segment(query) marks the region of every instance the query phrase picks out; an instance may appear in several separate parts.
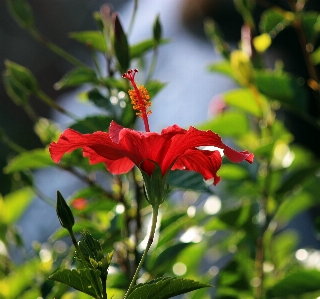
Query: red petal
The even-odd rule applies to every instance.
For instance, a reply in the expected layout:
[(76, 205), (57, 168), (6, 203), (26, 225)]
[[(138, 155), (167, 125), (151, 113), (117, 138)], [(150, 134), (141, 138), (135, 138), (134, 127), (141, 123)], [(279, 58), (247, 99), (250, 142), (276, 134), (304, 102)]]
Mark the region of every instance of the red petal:
[(169, 149), (167, 149), (163, 163), (163, 168), (169, 168), (175, 160), (187, 150), (202, 146), (214, 146), (223, 149), (225, 155), (230, 161), (235, 162), (241, 162), (245, 160), (252, 164), (253, 158), (253, 154), (251, 154), (246, 151), (239, 152), (229, 147), (222, 142), (221, 137), (217, 134), (210, 131), (202, 131), (190, 126), (189, 130), (185, 130), (175, 125), (164, 130), (163, 133), (171, 136), (171, 144)]
[(179, 157), (171, 169), (173, 170), (177, 169), (182, 170), (192, 170), (199, 173), (203, 176), (205, 180), (208, 180), (214, 178), (214, 185), (219, 184), (220, 178), (216, 173), (220, 168), (222, 163), (222, 159), (219, 151), (203, 151), (196, 149), (189, 149), (184, 154)]
[(65, 153), (69, 153), (78, 148), (82, 148), (84, 156), (89, 157), (90, 163), (92, 164), (101, 162), (105, 163), (108, 170), (112, 173), (116, 174), (125, 173), (133, 167), (134, 163), (127, 158), (121, 151), (121, 147), (113, 142), (110, 138), (108, 133), (102, 132), (96, 132), (92, 134), (82, 134), (71, 129), (66, 129), (60, 137), (56, 144), (54, 141), (50, 145), (49, 150), (52, 158), (57, 164)]

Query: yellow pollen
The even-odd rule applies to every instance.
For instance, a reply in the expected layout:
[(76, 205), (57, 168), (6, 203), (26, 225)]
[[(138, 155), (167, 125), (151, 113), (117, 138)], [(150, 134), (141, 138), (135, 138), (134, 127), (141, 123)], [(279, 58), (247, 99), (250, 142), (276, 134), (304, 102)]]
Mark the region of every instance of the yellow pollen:
[(128, 93), (131, 100), (132, 106), (133, 104), (133, 109), (137, 111), (136, 114), (137, 115), (141, 117), (142, 117), (142, 111), (145, 111), (147, 115), (151, 114), (152, 112), (151, 110), (147, 111), (147, 109), (151, 106), (150, 97), (147, 90), (144, 86), (138, 86), (139, 94), (138, 96), (137, 93), (134, 89), (129, 90)]

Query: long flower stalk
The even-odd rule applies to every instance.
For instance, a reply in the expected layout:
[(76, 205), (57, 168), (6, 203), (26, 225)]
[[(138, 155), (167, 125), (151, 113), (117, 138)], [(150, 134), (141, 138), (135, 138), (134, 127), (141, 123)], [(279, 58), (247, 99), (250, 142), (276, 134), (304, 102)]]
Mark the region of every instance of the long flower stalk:
[(137, 279), (140, 271), (146, 258), (148, 252), (153, 242), (154, 237), (155, 233), (158, 215), (159, 209), (159, 205), (153, 205), (152, 218), (151, 228), (150, 231), (148, 240), (147, 245), (140, 261), (134, 275), (127, 291), (124, 297), (124, 299), (129, 295), (131, 291), (134, 286)]

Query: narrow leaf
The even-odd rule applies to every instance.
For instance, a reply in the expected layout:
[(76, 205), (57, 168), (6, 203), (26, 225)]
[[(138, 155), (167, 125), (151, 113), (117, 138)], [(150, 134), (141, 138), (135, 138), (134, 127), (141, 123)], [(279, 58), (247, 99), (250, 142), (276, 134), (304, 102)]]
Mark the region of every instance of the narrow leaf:
[(28, 29), (32, 29), (34, 26), (34, 18), (33, 13), (31, 7), (27, 1), (23, 0), (7, 0), (7, 4), (9, 11), (14, 18), (21, 27)]
[(113, 28), (114, 32), (113, 45), (115, 54), (121, 68), (122, 73), (123, 72), (127, 71), (130, 65), (130, 51), (126, 35), (120, 22), (119, 17), (117, 13), (113, 14)]

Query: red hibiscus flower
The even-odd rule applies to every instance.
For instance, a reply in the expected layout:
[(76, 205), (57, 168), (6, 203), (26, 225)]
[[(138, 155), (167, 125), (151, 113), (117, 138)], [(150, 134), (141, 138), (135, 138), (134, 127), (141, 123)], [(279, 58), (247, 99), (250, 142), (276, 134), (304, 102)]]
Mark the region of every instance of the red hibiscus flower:
[(221, 180), (217, 174), (222, 162), (222, 157), (218, 150), (212, 151), (202, 150), (198, 147), (209, 146), (213, 146), (222, 149), (226, 157), (233, 162), (241, 162), (245, 160), (252, 164), (253, 158), (253, 154), (246, 151), (237, 151), (224, 144), (219, 136), (211, 131), (202, 131), (192, 127), (187, 130), (182, 128), (177, 125), (170, 126), (159, 133), (150, 131), (147, 117), (151, 112), (146, 110), (150, 106), (149, 97), (146, 90), (143, 86), (137, 87), (134, 81), (134, 76), (137, 70), (131, 70), (122, 76), (129, 79), (134, 88), (129, 93), (135, 109), (139, 111), (138, 115), (142, 117), (144, 121), (146, 132), (141, 132), (123, 127), (113, 121), (111, 122), (108, 133), (99, 131), (92, 134), (82, 134), (72, 129), (68, 129), (63, 132), (58, 141), (51, 144), (49, 149), (53, 160), (58, 163), (64, 154), (71, 152), (76, 149), (82, 148), (84, 158), (88, 157), (91, 164), (104, 163), (109, 171), (113, 174), (120, 174), (128, 172), (135, 165), (150, 177), (158, 165), (164, 179), (170, 170), (192, 170), (201, 174), (205, 180), (214, 179), (214, 186)]
[(236, 151), (224, 144), (218, 135), (210, 131), (202, 131), (192, 127), (186, 130), (176, 125), (171, 126), (165, 129), (160, 133), (152, 132), (140, 132), (123, 127), (112, 121), (109, 129), (109, 133), (97, 131), (92, 134), (82, 134), (71, 129), (65, 130), (57, 142), (51, 143), (49, 150), (54, 161), (58, 163), (64, 154), (72, 151), (78, 148), (82, 148), (83, 152), (83, 156), (88, 157), (91, 164), (95, 164), (101, 162), (105, 163), (107, 169), (113, 174), (120, 174), (128, 172), (135, 165), (146, 173), (151, 176), (156, 163), (159, 165), (163, 176), (170, 170), (180, 169), (181, 170), (192, 170), (199, 173), (207, 180), (214, 178), (215, 186), (220, 180), (216, 173), (219, 169), (222, 163), (222, 159), (219, 150), (213, 151), (201, 150), (196, 147), (205, 146), (214, 146), (223, 150), (226, 157), (233, 162), (241, 162), (245, 160), (252, 164), (253, 159), (253, 155), (245, 151), (240, 152)]

